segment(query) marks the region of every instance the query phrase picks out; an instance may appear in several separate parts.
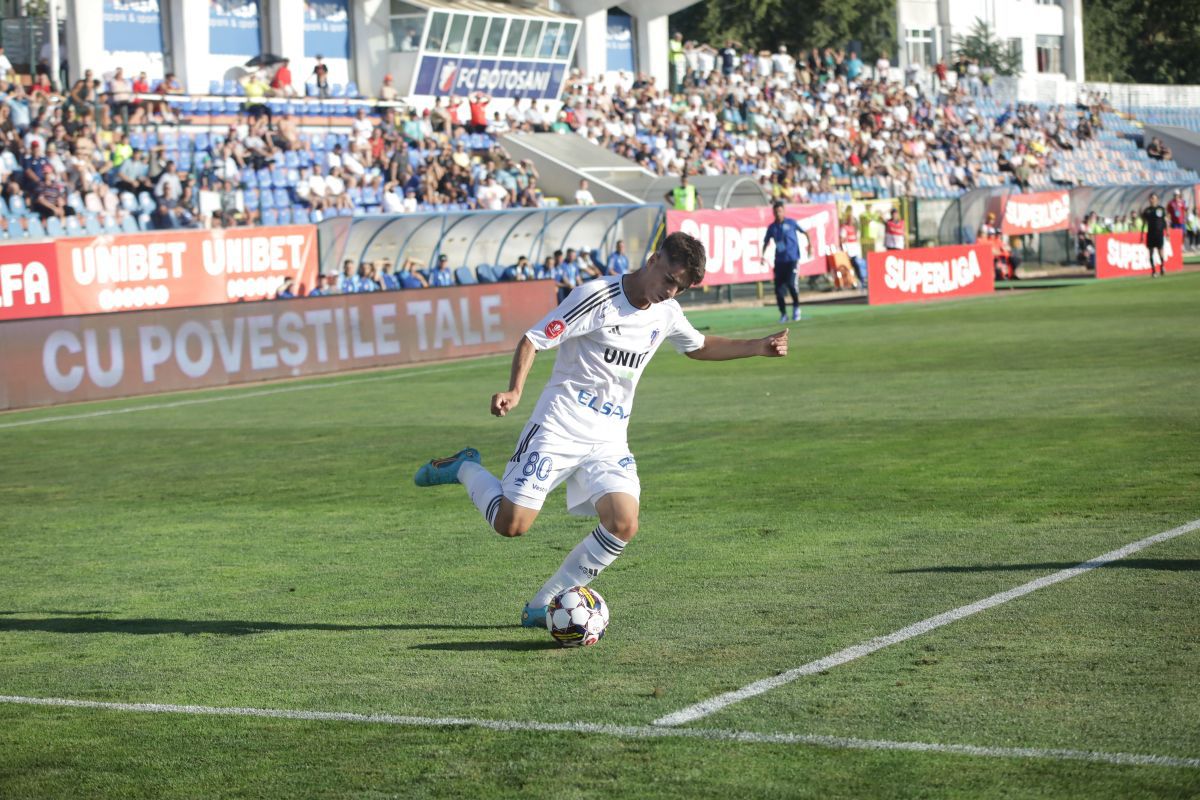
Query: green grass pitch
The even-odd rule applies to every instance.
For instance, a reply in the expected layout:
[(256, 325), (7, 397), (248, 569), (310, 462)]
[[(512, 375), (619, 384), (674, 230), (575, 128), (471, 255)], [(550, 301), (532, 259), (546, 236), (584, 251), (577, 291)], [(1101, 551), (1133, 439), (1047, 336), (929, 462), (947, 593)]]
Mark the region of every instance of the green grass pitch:
[[(521, 407), (502, 421), (487, 415), (490, 394), (507, 385), (508, 357), (298, 383), (124, 401), (0, 415), (0, 696), (634, 726), (1200, 517), (1200, 273), (1155, 280), (1131, 279), (917, 307), (819, 307), (792, 328), (790, 357), (703, 365), (663, 349), (644, 375), (629, 431), (643, 486), (642, 532), (595, 585), (611, 605), (613, 622), (601, 645), (574, 652), (516, 624), (522, 604), (591, 526), (566, 515), (560, 488), (528, 536), (509, 541), (489, 532), (459, 486), (416, 489), (411, 475), (422, 460), (474, 444), (497, 470), (509, 456), (553, 360), (540, 356)], [(667, 737), (53, 708), (0, 702), (0, 798), (79, 797), (682, 797), (1197, 797), (1200, 768)], [(870, 655), (731, 706), (690, 726), (757, 733), (1200, 758), (1200, 530)], [(715, 333), (767, 334), (771, 310), (695, 311), (692, 322)], [(206, 398), (214, 402), (21, 425), (13, 423)]]

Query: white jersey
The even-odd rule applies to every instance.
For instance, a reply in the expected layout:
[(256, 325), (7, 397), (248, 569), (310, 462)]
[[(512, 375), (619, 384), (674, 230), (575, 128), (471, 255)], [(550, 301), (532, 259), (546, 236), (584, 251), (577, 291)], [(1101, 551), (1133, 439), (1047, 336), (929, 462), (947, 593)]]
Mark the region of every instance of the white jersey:
[(623, 442), (632, 411), (636, 386), (647, 363), (664, 340), (670, 341), (680, 354), (703, 348), (705, 338), (688, 322), (676, 300), (667, 300), (641, 310), (631, 303), (624, 292), (622, 276), (607, 276), (588, 282), (574, 289), (558, 307), (525, 334), (537, 350), (560, 347), (555, 367), (530, 420), (578, 441), (601, 442)]

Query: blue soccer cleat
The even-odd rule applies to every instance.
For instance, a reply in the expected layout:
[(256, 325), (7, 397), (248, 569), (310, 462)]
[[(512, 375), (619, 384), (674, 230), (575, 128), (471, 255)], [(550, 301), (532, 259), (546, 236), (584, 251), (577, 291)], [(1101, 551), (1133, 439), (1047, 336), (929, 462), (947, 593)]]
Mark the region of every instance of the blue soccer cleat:
[(547, 610), (548, 606), (532, 607), (527, 603), (522, 612), (520, 626), (528, 628), (548, 628)]
[(414, 478), (415, 485), (423, 487), (454, 483), (458, 483), (458, 470), (463, 462), (468, 461), (479, 463), (481, 459), (479, 451), (469, 447), (461, 450), (449, 457), (433, 459), (419, 468)]

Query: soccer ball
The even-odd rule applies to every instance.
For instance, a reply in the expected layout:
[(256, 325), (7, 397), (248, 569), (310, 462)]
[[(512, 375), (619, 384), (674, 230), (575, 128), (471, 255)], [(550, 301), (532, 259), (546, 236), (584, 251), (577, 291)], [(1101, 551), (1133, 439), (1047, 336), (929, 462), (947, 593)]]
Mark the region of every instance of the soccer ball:
[(609, 622), (609, 610), (603, 598), (594, 590), (579, 585), (568, 589), (553, 598), (548, 607), (547, 620), (548, 629), (555, 640), (565, 647), (587, 646), (596, 644), (604, 634)]

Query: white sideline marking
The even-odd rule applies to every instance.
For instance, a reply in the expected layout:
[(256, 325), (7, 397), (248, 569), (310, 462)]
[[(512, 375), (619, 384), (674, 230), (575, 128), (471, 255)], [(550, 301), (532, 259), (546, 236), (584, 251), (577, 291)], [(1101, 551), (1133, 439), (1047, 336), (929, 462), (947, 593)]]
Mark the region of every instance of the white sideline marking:
[(1147, 537), (1072, 567), (1067, 568), (981, 600), (923, 620), (889, 634), (871, 639), (772, 677), (755, 682), (734, 691), (719, 695), (657, 719), (652, 724), (658, 726), (675, 726), (695, 721), (733, 704), (777, 688), (804, 676), (815, 674), (868, 655), (885, 647), (902, 642), (953, 622), (1126, 557), (1154, 544), (1176, 538), (1200, 527), (1200, 518), (1176, 528)]
[(551, 723), (531, 721), (495, 720), (449, 717), (439, 718), (379, 714), (142, 703), (123, 703), (0, 695), (0, 703), (131, 712), (271, 718), (318, 721), (382, 724), (410, 727), (472, 727), (504, 732), (522, 731), (596, 734), (630, 738), (684, 738), (761, 744), (810, 745), (838, 749), (908, 751), (990, 757), (1092, 762), (1113, 764), (1200, 768), (1200, 758), (1192, 758), (1062, 749), (1021, 748), (862, 739), (809, 734), (763, 733), (716, 729), (631, 726), (577, 722)]
[[(230, 393), (217, 396), (179, 400), (170, 402), (49, 417), (45, 417), (0, 423), (0, 429), (11, 428), (53, 422), (66, 421), (180, 407), (267, 396), (286, 393), (342, 387), (352, 385), (377, 382), (414, 376), (461, 370), (475, 367), (480, 365), (478, 360), (472, 359), (470, 363), (444, 365), (425, 368), (410, 368), (384, 374), (339, 381), (284, 386), (254, 391), (238, 391), (235, 387)], [(478, 359), (491, 358), (495, 356), (483, 356)], [(31, 411), (37, 409), (23, 409), (20, 411)]]

